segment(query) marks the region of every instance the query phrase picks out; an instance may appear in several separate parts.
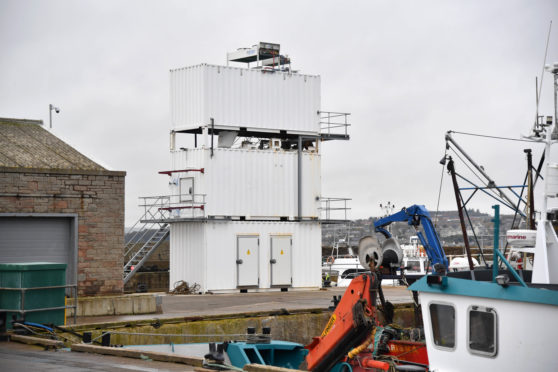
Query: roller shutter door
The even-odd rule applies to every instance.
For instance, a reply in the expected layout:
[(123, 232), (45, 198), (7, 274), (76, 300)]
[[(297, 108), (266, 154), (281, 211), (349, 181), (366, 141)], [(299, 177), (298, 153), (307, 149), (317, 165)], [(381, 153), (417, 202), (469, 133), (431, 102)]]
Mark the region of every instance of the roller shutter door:
[(45, 217), (0, 217), (0, 263), (48, 262), (61, 263), (67, 263), (67, 284), (74, 284), (76, 272), (75, 263), (73, 218)]

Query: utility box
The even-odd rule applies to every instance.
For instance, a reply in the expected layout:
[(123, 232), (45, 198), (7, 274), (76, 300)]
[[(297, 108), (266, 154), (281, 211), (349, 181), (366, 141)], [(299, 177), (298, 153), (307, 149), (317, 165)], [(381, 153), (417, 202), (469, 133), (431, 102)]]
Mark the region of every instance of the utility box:
[[(0, 264), (0, 324), (1, 329), (11, 329), (13, 319), (44, 324), (63, 325), (65, 320), (65, 294), (66, 276), (66, 264), (36, 262), (38, 263), (12, 263)], [(60, 288), (47, 288), (60, 285)], [(17, 310), (24, 310), (26, 313), (21, 313)], [(39, 310), (57, 308), (52, 310)]]

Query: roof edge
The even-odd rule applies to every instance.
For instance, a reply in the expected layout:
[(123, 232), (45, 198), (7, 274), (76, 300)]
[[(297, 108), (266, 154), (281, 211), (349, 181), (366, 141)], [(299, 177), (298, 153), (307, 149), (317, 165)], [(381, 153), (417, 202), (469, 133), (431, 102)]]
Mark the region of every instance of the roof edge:
[[(172, 73), (177, 71), (189, 69), (194, 68), (208, 67), (229, 69), (234, 70), (238, 70), (254, 72), (261, 72), (264, 70), (244, 67), (238, 66), (231, 66), (207, 63), (199, 63), (197, 64), (169, 69), (169, 72)], [(295, 72), (275, 70), (273, 73), (277, 73), (296, 76), (304, 76), (308, 77), (321, 78), (321, 75), (317, 74), (311, 74)]]
[(38, 168), (12, 167), (0, 167), (0, 173), (28, 173), (51, 174), (61, 174), (84, 175), (93, 175), (116, 176), (120, 176), (125, 177), (127, 172), (125, 171), (94, 170), (68, 169), (60, 169)]
[(42, 126), (43, 124), (43, 120), (24, 119), (12, 118), (8, 118), (0, 117), (0, 124), (27, 124), (38, 125)]

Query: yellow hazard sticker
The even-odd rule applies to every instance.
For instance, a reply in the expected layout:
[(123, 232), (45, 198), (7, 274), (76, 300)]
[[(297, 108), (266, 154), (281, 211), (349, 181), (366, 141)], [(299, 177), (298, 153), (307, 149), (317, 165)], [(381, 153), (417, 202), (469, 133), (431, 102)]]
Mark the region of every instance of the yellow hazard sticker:
[(284, 253), (282, 249), (280, 252), (280, 255), (283, 255)]
[(250, 250), (247, 250), (247, 255), (250, 255)]
[(334, 313), (329, 320), (325, 328), (320, 337), (322, 338), (326, 336), (330, 331), (335, 322), (336, 318), (336, 316)]

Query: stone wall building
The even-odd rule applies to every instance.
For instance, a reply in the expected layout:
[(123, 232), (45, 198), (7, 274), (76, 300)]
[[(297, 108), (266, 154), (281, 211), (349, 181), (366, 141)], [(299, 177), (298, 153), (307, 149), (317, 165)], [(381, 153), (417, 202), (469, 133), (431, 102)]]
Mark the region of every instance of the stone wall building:
[(42, 127), (42, 121), (0, 118), (0, 263), (17, 262), (67, 262), (67, 284), (78, 283), (78, 295), (92, 295), (121, 293), (123, 288), (124, 198), (125, 172), (108, 170), (86, 157)]

